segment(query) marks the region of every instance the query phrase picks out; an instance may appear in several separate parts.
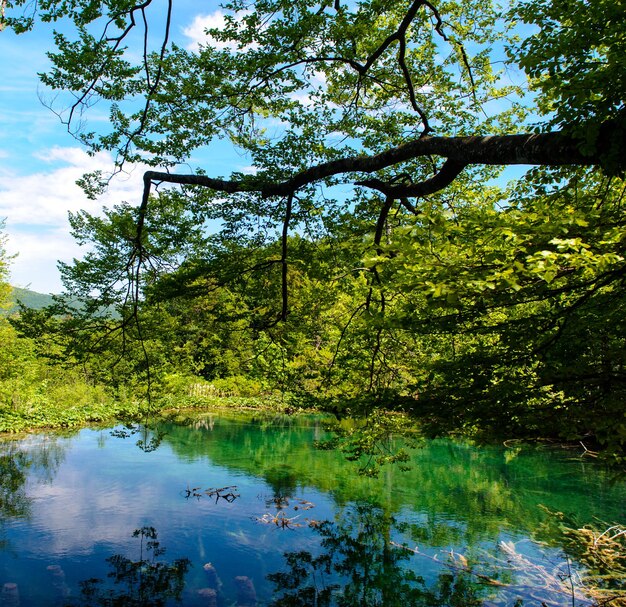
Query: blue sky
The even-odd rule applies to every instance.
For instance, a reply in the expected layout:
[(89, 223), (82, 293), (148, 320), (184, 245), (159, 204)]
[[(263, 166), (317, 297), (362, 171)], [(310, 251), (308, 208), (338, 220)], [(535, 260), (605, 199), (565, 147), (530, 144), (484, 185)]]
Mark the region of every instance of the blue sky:
[[(106, 174), (114, 167), (110, 154), (102, 153), (90, 158), (53, 112), (43, 104), (42, 100), (54, 101), (53, 94), (40, 84), (37, 73), (45, 71), (50, 64), (45, 52), (53, 50), (52, 31), (48, 24), (40, 24), (31, 32), (18, 36), (7, 30), (0, 32), (0, 220), (5, 219), (5, 233), (8, 237), (7, 251), (16, 256), (11, 263), (11, 284), (46, 293), (62, 291), (57, 261), (71, 262), (74, 257), (81, 258), (85, 253), (75, 243), (69, 232), (68, 212), (83, 209), (95, 214), (103, 207), (126, 201), (132, 204), (139, 204), (142, 191), (142, 175), (145, 167), (126, 167), (129, 173), (119, 175), (113, 180), (107, 192), (97, 201), (89, 201), (75, 182), (86, 172), (101, 170)], [(218, 26), (224, 21), (217, 0), (176, 0), (171, 38), (178, 44), (191, 49), (205, 39), (205, 28)], [(249, 162), (228, 144), (219, 143), (195, 157), (191, 164), (201, 166), (210, 176), (225, 176), (234, 171), (249, 172)], [(95, 105), (87, 114), (89, 130), (96, 130), (108, 120), (105, 107)], [(156, 0), (151, 7), (159, 18), (163, 19), (165, 0)], [(509, 172), (514, 176), (521, 172), (519, 167)], [(156, 31), (157, 22), (151, 30)]]
[[(17, 36), (8, 30), (0, 32), (0, 219), (4, 219), (8, 253), (16, 255), (11, 264), (11, 284), (46, 293), (60, 292), (62, 288), (57, 267), (57, 260), (68, 262), (83, 255), (83, 251), (75, 244), (69, 232), (67, 212), (84, 209), (97, 214), (103, 205), (109, 206), (124, 201), (140, 203), (143, 167), (136, 167), (126, 175), (119, 175), (112, 183), (106, 194), (96, 201), (89, 201), (74, 183), (83, 173), (97, 169), (109, 172), (114, 164), (106, 152), (90, 158), (52, 111), (43, 105), (41, 99), (51, 99), (51, 93), (39, 83), (37, 73), (45, 71), (49, 63), (45, 52), (52, 49), (52, 33), (49, 25), (41, 24), (34, 31)], [(205, 26), (219, 23), (221, 17), (216, 0), (180, 0), (175, 4), (179, 21), (174, 22), (173, 37), (179, 44), (194, 45), (202, 38)], [(214, 174), (226, 174), (232, 170), (245, 170), (245, 160), (226, 149), (217, 149), (213, 158), (205, 158), (203, 163), (211, 165), (219, 159), (220, 168)], [(89, 114), (94, 126), (106, 116), (98, 115), (98, 106)]]

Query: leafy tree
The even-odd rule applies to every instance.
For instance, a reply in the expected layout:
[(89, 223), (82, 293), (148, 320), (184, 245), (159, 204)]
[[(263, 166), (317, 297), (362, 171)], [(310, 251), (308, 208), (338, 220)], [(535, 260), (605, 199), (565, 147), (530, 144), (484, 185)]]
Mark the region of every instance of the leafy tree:
[[(422, 378), (418, 385), (419, 401), (413, 406), (455, 426), (460, 420), (513, 433), (533, 431), (574, 437), (601, 432), (603, 440), (613, 442), (618, 453), (625, 438), (620, 426), (610, 421), (620, 417), (622, 395), (624, 342), (621, 322), (624, 263), (622, 204), (624, 190), (579, 174), (555, 186), (538, 185), (534, 180), (517, 184), (516, 191), (506, 197), (506, 207), (498, 210), (491, 201), (457, 200), (454, 211), (434, 206), (419, 220), (404, 227), (387, 250), (387, 258), (376, 261), (389, 289), (403, 296), (399, 305), (389, 309), (383, 325), (410, 334), (420, 334)], [(421, 377), (417, 368), (412, 377)]]
[[(583, 141), (583, 150), (590, 154), (599, 153), (613, 170), (619, 167), (621, 143), (625, 135), (624, 127), (626, 84), (624, 73), (624, 43), (620, 22), (624, 12), (619, 4), (597, 0), (592, 3), (576, 0), (551, 1), (545, 0), (518, 3), (513, 13), (527, 23), (538, 27), (516, 48), (511, 50), (512, 55), (531, 77), (533, 86), (539, 93), (538, 108), (543, 116), (548, 117), (550, 126), (563, 128)], [(610, 141), (603, 141), (600, 132), (602, 123), (614, 129), (614, 137)]]
[[(8, 281), (10, 257), (5, 248), (6, 236), (0, 231), (0, 342), (2, 346), (0, 350), (0, 406), (14, 403), (17, 397), (18, 388), (25, 376), (33, 375), (26, 367), (28, 360), (32, 357), (29, 345), (20, 339), (8, 320), (6, 312), (12, 304), (10, 297), (12, 289)], [(5, 229), (3, 220), (0, 224), (0, 230)]]
[[(106, 149), (116, 153), (118, 167), (131, 160), (169, 168), (188, 161), (195, 151), (225, 137), (250, 158), (256, 169), (255, 175), (234, 174), (227, 180), (208, 177), (200, 170), (188, 175), (148, 171), (138, 227), (140, 233), (152, 181), (204, 186), (215, 213), (240, 231), (259, 217), (268, 228), (282, 224), (284, 233), (320, 212), (329, 216), (346, 205), (320, 201), (321, 184), (356, 183), (362, 197), (377, 191), (376, 208), (381, 223), (397, 204), (418, 211), (406, 198), (424, 196), (445, 188), (462, 176), (485, 175), (480, 166), (518, 164), (607, 164), (618, 170), (622, 158), (606, 153), (623, 145), (623, 41), (616, 18), (597, 35), (597, 21), (605, 15), (583, 1), (550, 3), (538, 0), (513, 6), (504, 19), (499, 6), (469, 0), (438, 5), (424, 0), (402, 3), (369, 0), (356, 3), (270, 0), (252, 3), (227, 2), (224, 27), (209, 29), (207, 43), (189, 51), (170, 41), (174, 6), (169, 0), (164, 24), (159, 21), (161, 8), (153, 2), (74, 0), (62, 3), (40, 0), (34, 7), (41, 21), (56, 21), (67, 16), (75, 27), (75, 38), (56, 32), (57, 52), (50, 53), (54, 68), (42, 77), (45, 85), (71, 95), (66, 120), (70, 129), (94, 151)], [(511, 54), (541, 91), (540, 109), (557, 113), (544, 127), (562, 126), (565, 130), (519, 135), (516, 125), (527, 108), (514, 97), (523, 93), (520, 85), (503, 85), (503, 75), (495, 71), (507, 39)], [(81, 110), (99, 97), (110, 103), (111, 130), (100, 134), (82, 129)], [(34, 15), (17, 13), (26, 0), (9, 1), (5, 23), (19, 31), (33, 27)], [(511, 31), (518, 18), (547, 27), (516, 45)], [(160, 42), (152, 51), (148, 27), (153, 20), (164, 29)], [(132, 34), (143, 27), (143, 54), (131, 53)], [(580, 136), (579, 129), (594, 131), (592, 141)], [(97, 179), (85, 182), (93, 194)]]
[(6, 237), (3, 233), (5, 226), (4, 221), (0, 221), (0, 309), (5, 309), (10, 305), (9, 298), (11, 291), (11, 287), (8, 281), (9, 266), (10, 258), (5, 248), (6, 244)]
[[(96, 346), (110, 358), (119, 349), (130, 351), (128, 376), (178, 364), (208, 379), (240, 375), (262, 377), (283, 390), (311, 393), (324, 385), (331, 397), (359, 397), (364, 393), (457, 426), (491, 428), (517, 433), (547, 429), (572, 438), (591, 433), (621, 453), (626, 436), (615, 418), (623, 390), (622, 288), (624, 255), (622, 210), (625, 131), (624, 41), (618, 4), (572, 0), (512, 2), (505, 6), (473, 0), (443, 2), (374, 0), (342, 1), (235, 0), (224, 5), (224, 26), (209, 29), (205, 43), (190, 51), (175, 40), (173, 2), (113, 0), (43, 0), (33, 3), (7, 0), (4, 23), (21, 32), (41, 22), (68, 21), (56, 34), (51, 70), (41, 78), (68, 103), (62, 120), (92, 153), (107, 149), (115, 155), (114, 173), (133, 161), (149, 164), (140, 205), (121, 204), (98, 219), (82, 212), (71, 219), (78, 240), (96, 244), (84, 260), (62, 268), (69, 295), (87, 302), (80, 313), (68, 310), (68, 324), (92, 350)], [(177, 172), (221, 138), (228, 141), (255, 169), (249, 174), (234, 172), (227, 178), (209, 176), (201, 166), (189, 173)], [(83, 113), (97, 99), (109, 104), (110, 128), (96, 133), (84, 126)], [(540, 166), (507, 190), (495, 181), (505, 165)], [(88, 195), (97, 196), (110, 177), (95, 173), (81, 181)], [(209, 221), (220, 221), (218, 233), (206, 236)]]
[[(574, 2), (576, 21), (568, 2), (546, 4), (539, 0), (512, 6), (508, 14), (491, 3), (468, 1), (438, 5), (424, 0), (405, 3), (364, 1), (356, 4), (270, 1), (227, 3), (224, 27), (209, 30), (207, 42), (190, 51), (171, 41), (174, 6), (169, 0), (164, 21), (159, 21), (161, 8), (151, 1), (138, 4), (116, 0), (38, 1), (34, 11), (19, 15), (18, 8), (29, 6), (24, 0), (8, 1), (5, 23), (20, 32), (33, 26), (36, 14), (44, 23), (67, 18), (73, 23), (75, 39), (60, 31), (55, 36), (58, 51), (50, 54), (54, 67), (42, 80), (53, 89), (70, 94), (66, 124), (92, 151), (113, 150), (119, 170), (127, 161), (140, 161), (165, 168), (180, 165), (218, 138), (227, 138), (253, 162), (255, 175), (233, 174), (229, 180), (207, 177), (202, 170), (186, 175), (148, 171), (127, 268), (132, 282), (148, 261), (141, 234), (153, 181), (205, 187), (202, 197), (208, 215), (222, 219), (227, 234), (239, 237), (255, 224), (264, 232), (281, 233), (283, 282), (287, 284), (288, 231), (323, 226), (352, 205), (349, 199), (327, 200), (322, 189), (345, 182), (358, 185), (354, 200), (369, 200), (370, 218), (382, 227), (390, 212), (400, 207), (418, 215), (422, 208), (409, 200), (491, 175), (490, 165), (525, 164), (601, 164), (615, 172), (623, 161), (615, 152), (623, 143), (623, 85), (610, 88), (615, 93), (607, 97), (607, 81), (620, 72), (623, 45), (616, 19), (596, 37), (598, 13), (584, 2)], [(522, 83), (507, 85), (495, 66), (502, 60), (502, 41), (510, 41), (509, 53), (541, 91), (540, 110), (555, 115), (543, 125), (564, 130), (520, 135), (516, 126), (528, 109), (516, 96), (524, 95)], [(98, 97), (110, 102), (111, 131), (100, 133), (87, 131), (78, 116)], [(547, 27), (516, 45), (512, 30), (519, 18)], [(143, 27), (143, 54), (131, 53), (132, 34)], [(163, 36), (152, 51), (149, 24), (162, 26)], [(83, 181), (88, 193), (97, 193), (102, 175)], [(281, 319), (287, 315), (287, 288), (283, 286)], [(564, 54), (573, 49), (571, 66), (562, 69)], [(571, 106), (556, 101), (571, 97)]]

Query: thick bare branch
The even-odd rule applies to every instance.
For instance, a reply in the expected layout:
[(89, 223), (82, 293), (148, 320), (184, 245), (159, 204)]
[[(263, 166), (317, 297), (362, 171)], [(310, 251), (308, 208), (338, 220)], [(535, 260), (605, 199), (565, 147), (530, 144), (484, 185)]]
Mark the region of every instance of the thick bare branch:
[[(599, 155), (586, 155), (581, 152), (579, 141), (559, 131), (539, 134), (454, 137), (422, 137), (375, 155), (359, 155), (336, 160), (311, 167), (282, 182), (266, 182), (261, 176), (239, 180), (225, 180), (190, 174), (181, 175), (152, 171), (145, 172), (144, 185), (148, 192), (152, 182), (163, 182), (206, 187), (223, 193), (256, 192), (265, 197), (286, 196), (309, 184), (342, 174), (371, 173), (425, 156), (440, 156), (447, 159), (443, 169), (424, 186), (417, 184), (410, 186), (390, 186), (379, 180), (359, 180), (356, 184), (380, 190), (398, 197), (417, 196), (424, 195), (423, 188), (427, 187), (430, 194), (450, 184), (466, 165), (536, 165), (553, 166), (576, 165), (588, 166), (602, 164)], [(605, 125), (601, 130), (597, 149), (604, 149), (611, 137), (611, 125)], [(143, 200), (147, 205), (147, 191)]]
[(443, 18), (435, 6), (427, 0), (424, 0), (424, 5), (428, 7), (431, 11), (436, 20), (435, 29), (442, 39), (449, 43), (453, 44), (460, 52), (464, 67), (466, 68), (472, 87), (472, 93), (476, 101), (475, 84), (473, 74), (465, 48), (462, 43), (449, 38), (443, 30)]
[(411, 197), (425, 196), (439, 191), (450, 185), (467, 165), (448, 159), (434, 177), (418, 183), (405, 185), (397, 185), (376, 179), (366, 180), (355, 184), (378, 190), (393, 199), (399, 199)]
[[(377, 222), (374, 235), (374, 244), (379, 255), (382, 255), (383, 252), (380, 245), (389, 213), (391, 210), (394, 202), (394, 198), (388, 196), (381, 208)], [(371, 269), (375, 282), (380, 286), (380, 297), (379, 301), (381, 312), (385, 312), (386, 303), (385, 294), (379, 272), (375, 264)], [(366, 300), (366, 309), (370, 309), (374, 293), (373, 285), (371, 285)]]
[(158, 88), (161, 80), (163, 67), (163, 62), (169, 41), (172, 17), (173, 5), (173, 0), (168, 0), (165, 30), (159, 56), (159, 61), (156, 74), (153, 83), (150, 82), (150, 72), (148, 60), (148, 23), (145, 14), (145, 8), (141, 7), (141, 12), (144, 22), (144, 67), (146, 75), (146, 81), (148, 88), (144, 106), (139, 124), (132, 134), (126, 142), (122, 156), (125, 157), (134, 139), (142, 133), (146, 124), (152, 99)]
[[(361, 76), (365, 75), (368, 71), (386, 50), (395, 42), (399, 43), (398, 63), (402, 71), (407, 88), (411, 105), (414, 110), (420, 115), (424, 128), (422, 136), (425, 136), (432, 130), (427, 117), (424, 111), (417, 103), (414, 87), (410, 73), (406, 63), (406, 37), (408, 29), (415, 18), (420, 8), (427, 6), (432, 9), (431, 5), (423, 0), (415, 0), (409, 9), (396, 31), (387, 37), (374, 53), (372, 53), (365, 64), (359, 72)], [(437, 29), (438, 33), (441, 33), (440, 29)], [(360, 88), (360, 84), (357, 91), (357, 94)]]
[(406, 61), (406, 42), (403, 37), (400, 41), (400, 48), (398, 58), (398, 62), (401, 68), (404, 77), (408, 92), (411, 105), (414, 111), (418, 113), (424, 126), (424, 130), (422, 136), (426, 136), (431, 130), (428, 119), (423, 109), (418, 105), (415, 93), (415, 89)]
[(419, 9), (427, 4), (424, 0), (415, 0), (407, 12), (397, 30), (392, 34), (387, 37), (374, 53), (371, 54), (363, 68), (363, 72), (367, 72), (369, 69), (394, 42), (400, 42), (401, 40), (405, 40), (406, 33), (410, 25), (414, 19)]

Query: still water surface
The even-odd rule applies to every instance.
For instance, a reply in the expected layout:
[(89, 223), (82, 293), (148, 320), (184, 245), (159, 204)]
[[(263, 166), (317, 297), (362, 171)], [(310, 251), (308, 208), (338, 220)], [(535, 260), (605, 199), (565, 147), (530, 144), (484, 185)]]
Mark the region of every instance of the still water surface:
[[(337, 453), (315, 450), (313, 442), (325, 434), (320, 420), (305, 418), (240, 418), (210, 415), (188, 425), (164, 424), (161, 444), (150, 452), (137, 447), (138, 436), (124, 438), (120, 431), (86, 429), (72, 436), (39, 435), (0, 442), (0, 583), (2, 604), (28, 606), (67, 605), (386, 605), (515, 605), (590, 605), (582, 590), (572, 600), (570, 578), (565, 579), (566, 557), (551, 531), (549, 511), (561, 512), (581, 526), (594, 520), (625, 522), (626, 486), (600, 467), (568, 451), (539, 448), (478, 447), (444, 440), (430, 442), (413, 454), (410, 471), (384, 470), (378, 479), (364, 479)], [(413, 552), (396, 547), (405, 543)]]

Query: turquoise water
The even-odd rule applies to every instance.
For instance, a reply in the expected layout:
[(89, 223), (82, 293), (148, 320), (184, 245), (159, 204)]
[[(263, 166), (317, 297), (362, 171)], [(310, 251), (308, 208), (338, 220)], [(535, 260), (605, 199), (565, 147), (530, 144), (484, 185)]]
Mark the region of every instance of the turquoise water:
[(135, 444), (142, 434), (124, 438), (121, 430), (84, 430), (72, 436), (38, 435), (0, 442), (0, 582), (2, 603), (25, 606), (68, 605), (513, 605), (589, 605), (584, 589), (576, 588), (572, 598), (572, 575), (564, 576), (570, 556), (570, 572), (576, 569), (575, 557), (564, 553), (548, 511), (560, 512), (580, 526), (593, 521), (625, 522), (626, 485), (593, 462), (571, 451), (534, 448), (479, 447), (450, 441), (431, 441), (413, 454), (410, 471), (383, 470), (378, 479), (364, 479), (337, 453), (315, 450), (312, 442), (325, 434), (320, 420), (301, 418), (244, 418), (205, 416), (188, 425), (164, 424), (158, 428), (164, 435), (156, 450), (142, 450)]

